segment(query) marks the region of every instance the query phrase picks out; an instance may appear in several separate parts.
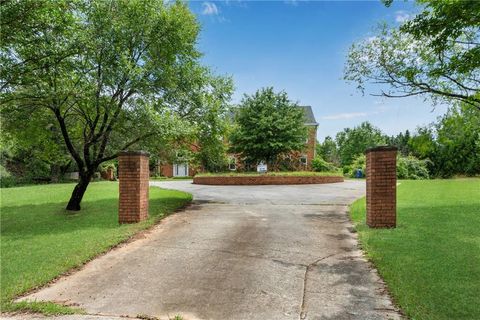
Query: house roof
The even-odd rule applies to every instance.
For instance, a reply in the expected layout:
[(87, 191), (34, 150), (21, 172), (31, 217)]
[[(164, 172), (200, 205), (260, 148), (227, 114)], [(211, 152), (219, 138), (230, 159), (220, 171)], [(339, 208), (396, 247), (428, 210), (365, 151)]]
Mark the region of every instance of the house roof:
[(318, 126), (318, 123), (317, 123), (311, 106), (299, 106), (299, 108), (302, 108), (304, 112), (305, 116), (305, 125)]

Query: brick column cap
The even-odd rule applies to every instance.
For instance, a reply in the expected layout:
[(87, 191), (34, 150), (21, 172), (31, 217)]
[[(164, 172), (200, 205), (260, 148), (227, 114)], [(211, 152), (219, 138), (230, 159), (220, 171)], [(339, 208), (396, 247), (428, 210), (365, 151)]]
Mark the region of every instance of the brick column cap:
[(121, 151), (117, 154), (120, 156), (129, 156), (134, 155), (147, 156), (151, 155), (147, 152), (145, 151)]
[(398, 148), (395, 146), (390, 146), (385, 145), (381, 146), (377, 146), (366, 149), (366, 154), (370, 152), (385, 151), (398, 151)]

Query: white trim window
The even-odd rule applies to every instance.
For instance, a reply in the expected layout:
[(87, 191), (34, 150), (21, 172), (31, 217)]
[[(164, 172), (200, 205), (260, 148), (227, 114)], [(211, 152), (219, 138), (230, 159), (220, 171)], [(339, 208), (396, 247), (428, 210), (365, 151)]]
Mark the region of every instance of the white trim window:
[(300, 163), (305, 166), (309, 165), (308, 164), (308, 160), (307, 155), (302, 155), (300, 158)]

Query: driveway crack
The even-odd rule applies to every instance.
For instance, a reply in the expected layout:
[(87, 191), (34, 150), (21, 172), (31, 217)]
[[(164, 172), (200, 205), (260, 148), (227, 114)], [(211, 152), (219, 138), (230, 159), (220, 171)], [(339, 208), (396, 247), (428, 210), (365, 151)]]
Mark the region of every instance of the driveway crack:
[(338, 254), (339, 253), (335, 253), (319, 258), (313, 262), (305, 266), (305, 271), (303, 285), (302, 301), (301, 302), (300, 312), (299, 319), (301, 320), (305, 320), (307, 316), (306, 307), (306, 297), (307, 289), (308, 275), (309, 273), (313, 268), (315, 266), (321, 261), (331, 257)]

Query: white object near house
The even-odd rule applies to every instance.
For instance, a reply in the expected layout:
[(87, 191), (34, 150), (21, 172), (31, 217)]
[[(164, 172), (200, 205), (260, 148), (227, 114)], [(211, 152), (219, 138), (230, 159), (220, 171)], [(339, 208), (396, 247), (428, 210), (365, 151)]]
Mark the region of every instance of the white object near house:
[(261, 162), (261, 163), (257, 165), (257, 172), (260, 173), (266, 173), (267, 171), (267, 165), (265, 163)]
[(173, 164), (173, 176), (176, 177), (185, 177), (189, 176), (189, 169), (188, 164), (184, 163), (179, 163), (181, 164)]

